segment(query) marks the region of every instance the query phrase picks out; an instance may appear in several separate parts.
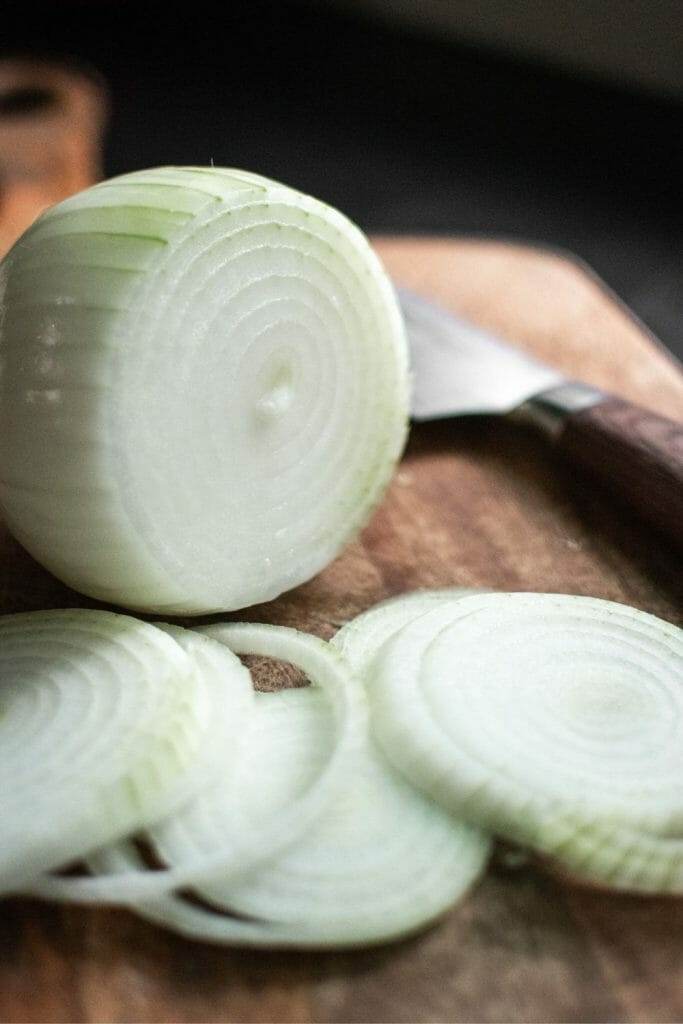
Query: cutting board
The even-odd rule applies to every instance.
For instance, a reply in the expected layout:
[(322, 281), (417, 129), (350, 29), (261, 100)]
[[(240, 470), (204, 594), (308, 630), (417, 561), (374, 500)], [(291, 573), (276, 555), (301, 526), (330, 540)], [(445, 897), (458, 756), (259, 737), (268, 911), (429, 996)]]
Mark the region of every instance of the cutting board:
[[(436, 926), (418, 938), (369, 951), (321, 954), (246, 952), (190, 942), (145, 923), (126, 911), (65, 908), (17, 898), (0, 904), (0, 1017), (1, 1021), (158, 1022), (229, 1022), (674, 1021), (683, 1018), (683, 901), (595, 893), (555, 879), (532, 864), (516, 864), (499, 853), (480, 886)], [(416, 426), (388, 494), (359, 540), (319, 577), (276, 602), (250, 611), (248, 617), (303, 627), (325, 637), (372, 603), (410, 588), (451, 585), (588, 594), (625, 602), (675, 621), (680, 618), (680, 566), (659, 539), (587, 481), (567, 472), (532, 434), (493, 418)], [(683, 417), (683, 378), (677, 365), (589, 271), (560, 254), (493, 241), (384, 238), (375, 243), (396, 281), (422, 291), (574, 374), (674, 417)], [(0, 533), (0, 610), (8, 612), (55, 606), (92, 604), (52, 579), (4, 532)], [(271, 687), (293, 679), (279, 668), (259, 662), (254, 667), (260, 686)]]

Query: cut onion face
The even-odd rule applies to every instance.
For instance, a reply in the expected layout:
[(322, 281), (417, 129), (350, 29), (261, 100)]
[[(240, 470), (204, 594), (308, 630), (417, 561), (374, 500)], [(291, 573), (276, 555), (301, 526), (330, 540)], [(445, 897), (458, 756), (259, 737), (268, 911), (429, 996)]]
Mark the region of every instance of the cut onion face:
[(545, 853), (584, 877), (627, 888), (680, 890), (683, 823), (683, 643), (677, 627), (628, 607), (591, 598), (540, 594), (488, 594), (469, 597), (427, 612), (390, 640), (376, 661), (371, 696), (373, 731), (387, 755), (411, 780), (462, 818)]
[(0, 892), (16, 889), (43, 871), (58, 868), (97, 847), (171, 811), (199, 783), (194, 768), (210, 725), (211, 707), (191, 659), (174, 639), (153, 627), (126, 616), (97, 611), (61, 610), (7, 616), (0, 619), (0, 818)]
[[(143, 915), (192, 935), (249, 945), (326, 947), (367, 944), (397, 938), (424, 926), (456, 903), (485, 866), (490, 843), (476, 830), (453, 821), (451, 817), (400, 777), (366, 738), (347, 773), (341, 793), (299, 842), (246, 875), (240, 883), (219, 881), (199, 888), (199, 894), (215, 911), (175, 899), (137, 908)], [(323, 694), (312, 687), (257, 695), (256, 722), (240, 764), (236, 790), (242, 794), (241, 816), (252, 831), (264, 831), (265, 823), (299, 801), (323, 770), (334, 735), (334, 718)], [(217, 833), (230, 828), (236, 812), (215, 805), (213, 828)], [(94, 865), (114, 869), (125, 850), (100, 854)], [(220, 909), (248, 919), (239, 921), (215, 913)], [(168, 846), (157, 844), (167, 855)]]
[[(337, 799), (353, 766), (368, 729), (363, 691), (339, 655), (320, 639), (287, 628), (262, 625), (232, 624), (207, 627), (194, 633), (197, 646), (207, 646), (235, 662), (235, 653), (270, 656), (293, 663), (307, 674), (328, 710), (329, 729), (322, 738), (315, 769), (296, 793), (288, 789), (286, 800), (277, 802), (278, 778), (271, 778), (267, 751), (260, 769), (255, 765), (253, 777), (244, 771), (244, 763), (253, 764), (252, 749), (259, 742), (258, 717), (245, 721), (240, 743), (234, 739), (223, 755), (223, 772), (174, 814), (141, 833), (167, 867), (154, 872), (143, 868), (94, 878), (44, 878), (31, 887), (32, 894), (48, 898), (89, 902), (131, 902), (164, 894), (179, 887), (197, 886), (217, 877), (235, 880), (300, 839)], [(277, 811), (254, 817), (254, 809), (275, 800)], [(136, 860), (131, 847), (124, 863), (131, 864)], [(214, 709), (216, 716), (224, 713), (220, 703)], [(290, 746), (286, 734), (281, 738), (284, 748)], [(96, 863), (100, 869), (106, 862), (101, 859)]]
[(216, 168), (164, 168), (130, 174), (103, 183), (50, 209), (19, 241), (3, 263), (0, 288), (4, 311), (0, 342), (3, 370), (0, 386), (0, 503), (11, 531), (38, 560), (71, 586), (95, 597), (139, 609), (188, 614), (246, 606), (265, 601), (317, 574), (362, 526), (382, 494), (404, 443), (407, 419), (407, 352), (403, 324), (390, 282), (363, 235), (338, 212), (291, 189), (255, 175)]

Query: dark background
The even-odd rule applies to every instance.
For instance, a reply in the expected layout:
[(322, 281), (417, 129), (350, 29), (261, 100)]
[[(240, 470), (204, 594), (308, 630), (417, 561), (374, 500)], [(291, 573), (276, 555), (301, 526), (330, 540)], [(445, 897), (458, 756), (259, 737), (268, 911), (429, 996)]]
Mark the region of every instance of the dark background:
[(669, 346), (683, 356), (683, 254), (681, 248), (683, 165), (683, 102), (628, 88), (598, 83), (452, 41), (442, 33), (417, 32), (317, 3), (226, 0), (222, 10), (186, 4), (182, 16), (159, 4), (56, 3), (37, 8), (25, 4), (21, 24), (3, 24), (0, 46), (3, 52), (72, 57), (97, 69), (109, 84), (112, 106), (105, 158), (107, 175), (160, 163), (214, 163), (246, 167), (283, 180), (339, 206), (368, 231), (500, 235), (566, 248), (586, 259)]

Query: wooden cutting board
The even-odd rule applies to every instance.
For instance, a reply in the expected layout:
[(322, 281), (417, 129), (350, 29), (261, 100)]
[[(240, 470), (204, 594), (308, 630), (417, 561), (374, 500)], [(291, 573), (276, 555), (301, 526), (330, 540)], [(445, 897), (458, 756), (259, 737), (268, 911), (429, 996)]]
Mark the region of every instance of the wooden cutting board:
[[(683, 1018), (683, 900), (650, 899), (597, 893), (570, 886), (531, 866), (513, 868), (499, 856), (478, 888), (440, 924), (418, 938), (371, 951), (313, 955), (239, 951), (189, 942), (144, 923), (125, 911), (54, 907), (18, 898), (0, 904), (0, 1019), (4, 1021), (171, 1022), (674, 1021)], [(378, 600), (411, 588), (451, 585), (588, 594), (622, 601), (675, 621), (680, 615), (680, 565), (659, 540), (585, 481), (568, 474), (533, 436), (504, 422), (472, 420), (417, 426), (388, 495), (360, 539), (318, 578), (277, 602), (248, 612), (250, 617), (298, 625), (328, 638), (345, 621)], [(567, 370), (674, 417), (683, 417), (683, 377), (671, 358), (590, 274), (563, 256), (495, 241), (380, 239), (376, 244), (395, 279), (434, 297)], [(0, 611), (89, 604), (49, 576), (4, 532), (0, 534)], [(262, 686), (281, 682), (279, 671), (256, 665)]]

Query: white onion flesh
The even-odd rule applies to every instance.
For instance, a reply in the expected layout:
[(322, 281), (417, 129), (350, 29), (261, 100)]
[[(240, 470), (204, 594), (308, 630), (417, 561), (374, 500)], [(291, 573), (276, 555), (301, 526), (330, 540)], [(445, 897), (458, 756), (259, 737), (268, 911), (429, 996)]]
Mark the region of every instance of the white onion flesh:
[(58, 868), (119, 836), (168, 813), (200, 783), (193, 765), (201, 756), (213, 709), (192, 661), (174, 639), (153, 627), (129, 617), (106, 612), (78, 610), (59, 610), (6, 616), (0, 619), (0, 892), (16, 889), (43, 871)]
[(45, 566), (76, 589), (109, 602), (172, 614), (234, 609), (268, 600), (320, 572), (364, 523), (381, 496), (404, 443), (407, 418), (407, 352), (403, 324), (391, 284), (363, 235), (344, 216), (322, 203), (260, 176), (217, 168), (162, 168), (130, 174), (102, 183), (52, 208), (30, 228), (5, 259), (0, 276), (2, 378), (0, 382), (0, 504), (14, 536)]
[(369, 670), (380, 649), (390, 638), (419, 616), (443, 602), (455, 600), (481, 591), (473, 589), (452, 587), (432, 590), (418, 590), (390, 598), (373, 606), (344, 625), (330, 641), (333, 646), (339, 649), (354, 671), (360, 674), (366, 687), (371, 684)]
[(573, 814), (548, 819), (543, 828), (543, 853), (546, 861), (574, 879), (604, 888), (647, 894), (683, 895), (683, 836), (668, 836), (626, 828), (598, 819), (579, 819)]
[(234, 771), (250, 728), (254, 712), (254, 691), (250, 672), (230, 650), (207, 637), (200, 636), (195, 631), (164, 623), (154, 623), (155, 627), (170, 635), (186, 652), (193, 662), (203, 691), (207, 722), (200, 749), (192, 766), (186, 774), (184, 786), (186, 797), (182, 804), (183, 810), (189, 799), (193, 804), (209, 786), (223, 782)]
[(113, 902), (130, 903), (191, 885), (196, 886), (217, 877), (235, 879), (300, 839), (325, 812), (341, 792), (368, 729), (363, 691), (340, 656), (326, 642), (288, 628), (255, 624), (231, 624), (206, 627), (196, 631), (196, 640), (224, 650), (232, 660), (237, 653), (269, 656), (288, 661), (304, 671), (329, 708), (330, 730), (324, 735), (324, 749), (308, 784), (282, 804), (277, 814), (265, 815), (255, 824), (251, 810), (274, 783), (267, 773), (250, 784), (241, 767), (253, 743), (253, 724), (246, 723), (241, 744), (227, 753), (225, 777), (206, 787), (170, 817), (142, 833), (170, 867), (157, 871), (137, 870), (95, 878), (43, 878), (31, 887), (32, 894), (47, 898), (88, 902)]
[(683, 639), (677, 627), (629, 607), (591, 598), (541, 594), (483, 594), (459, 600), (426, 612), (388, 642), (375, 663), (371, 697), (373, 729), (387, 755), (411, 780), (462, 818), (546, 853), (578, 874), (626, 888), (653, 889), (667, 878), (668, 890), (680, 889), (683, 876)]
[[(245, 876), (240, 884), (219, 881), (199, 888), (199, 895), (215, 906), (251, 919), (247, 922), (231, 920), (177, 900), (139, 908), (141, 913), (195, 935), (254, 945), (333, 946), (362, 945), (394, 939), (423, 927), (455, 904), (484, 868), (490, 843), (480, 832), (458, 823), (399, 776), (366, 738), (347, 774), (343, 791), (300, 842)], [(324, 765), (334, 733), (334, 721), (323, 694), (308, 688), (257, 695), (257, 727), (251, 734), (240, 767), (238, 782), (253, 829), (279, 814), (311, 786)], [(216, 832), (231, 828), (233, 812), (217, 806)], [(97, 866), (113, 868), (122, 851), (98, 857)]]

